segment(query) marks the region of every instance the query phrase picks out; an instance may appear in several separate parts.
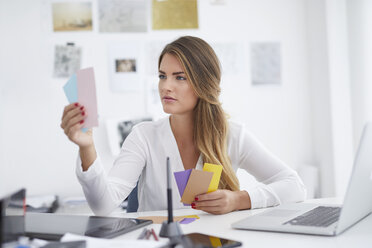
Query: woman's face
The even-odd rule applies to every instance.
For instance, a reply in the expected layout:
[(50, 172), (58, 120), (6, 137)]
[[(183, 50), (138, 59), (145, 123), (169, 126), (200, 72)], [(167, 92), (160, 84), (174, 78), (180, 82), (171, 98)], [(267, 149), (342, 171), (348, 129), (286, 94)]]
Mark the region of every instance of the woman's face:
[(162, 59), (159, 70), (159, 83), (158, 87), (161, 100), (163, 107), (164, 112), (171, 114), (184, 114), (192, 112), (192, 111), (196, 105), (198, 98), (194, 92), (181, 64), (177, 58), (173, 55), (169, 54), (165, 54)]

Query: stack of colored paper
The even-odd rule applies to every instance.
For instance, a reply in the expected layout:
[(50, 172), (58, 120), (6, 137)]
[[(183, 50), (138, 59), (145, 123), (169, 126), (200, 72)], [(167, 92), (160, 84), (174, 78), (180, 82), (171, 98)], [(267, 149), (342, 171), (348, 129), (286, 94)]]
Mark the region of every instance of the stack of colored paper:
[(88, 68), (80, 70), (75, 74), (73, 74), (63, 88), (69, 103), (77, 102), (84, 107), (88, 117), (84, 120), (83, 131), (85, 131), (89, 128), (98, 126), (98, 115), (97, 108), (96, 91), (94, 73), (93, 68)]
[(202, 171), (193, 169), (178, 172), (174, 172), (175, 177), (181, 198), (181, 202), (185, 205), (190, 205), (194, 200), (196, 195), (212, 192), (218, 189), (218, 187), (222, 171), (222, 165), (217, 165), (213, 164), (205, 163)]

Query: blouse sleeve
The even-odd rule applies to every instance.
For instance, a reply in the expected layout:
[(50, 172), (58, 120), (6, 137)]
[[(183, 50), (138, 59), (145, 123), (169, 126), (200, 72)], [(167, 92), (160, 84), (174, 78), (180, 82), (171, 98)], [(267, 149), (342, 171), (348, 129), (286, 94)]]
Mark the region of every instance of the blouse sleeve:
[(240, 168), (244, 169), (258, 180), (257, 186), (251, 189), (246, 190), (251, 198), (251, 209), (273, 206), (288, 202), (294, 202), (303, 201), (306, 197), (306, 190), (304, 185), (297, 172), (289, 167), (270, 152), (252, 135), (243, 129), (242, 129), (239, 136), (239, 164)]
[(142, 171), (145, 165), (146, 157), (146, 152), (144, 148), (144, 142), (138, 129), (133, 128), (132, 132), (128, 135), (123, 144), (119, 155), (116, 159), (109, 173), (106, 173), (99, 157), (94, 161), (87, 171), (83, 172), (82, 169), (80, 157), (78, 159), (76, 169), (77, 178), (82, 186), (83, 191), (90, 207), (96, 215), (106, 215), (110, 213), (121, 204), (121, 203), (130, 193), (135, 186)]

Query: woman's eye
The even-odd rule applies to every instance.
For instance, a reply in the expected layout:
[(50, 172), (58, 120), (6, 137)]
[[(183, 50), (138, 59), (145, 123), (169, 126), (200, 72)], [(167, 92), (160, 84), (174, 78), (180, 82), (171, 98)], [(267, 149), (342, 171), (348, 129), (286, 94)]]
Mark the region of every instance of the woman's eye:
[(165, 79), (166, 78), (165, 75), (160, 74), (159, 77), (159, 79)]
[(181, 76), (177, 76), (176, 79), (179, 80), (186, 80), (186, 78)]

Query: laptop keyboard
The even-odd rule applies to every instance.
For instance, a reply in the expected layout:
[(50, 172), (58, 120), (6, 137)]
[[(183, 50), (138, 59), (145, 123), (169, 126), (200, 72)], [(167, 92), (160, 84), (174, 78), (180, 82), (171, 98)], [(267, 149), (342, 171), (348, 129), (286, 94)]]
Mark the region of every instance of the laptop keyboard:
[(340, 207), (328, 207), (320, 206), (303, 214), (299, 216), (284, 223), (284, 224), (308, 226), (325, 227), (327, 227), (332, 224), (336, 222), (339, 218), (340, 213), (341, 209)]

